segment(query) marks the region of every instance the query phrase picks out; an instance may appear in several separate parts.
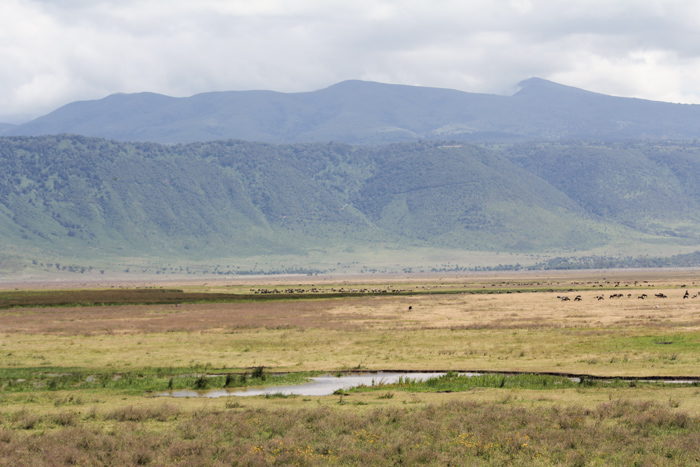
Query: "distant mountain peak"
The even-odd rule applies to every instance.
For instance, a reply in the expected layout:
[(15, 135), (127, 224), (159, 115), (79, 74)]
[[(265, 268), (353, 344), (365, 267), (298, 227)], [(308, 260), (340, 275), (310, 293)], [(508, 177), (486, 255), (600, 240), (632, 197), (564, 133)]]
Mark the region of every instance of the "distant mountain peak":
[(517, 83), (518, 91), (513, 95), (520, 97), (527, 96), (540, 97), (555, 93), (560, 95), (565, 93), (569, 94), (590, 95), (595, 95), (596, 93), (571, 86), (565, 85), (537, 77), (533, 77)]
[(379, 85), (380, 83), (370, 81), (366, 81), (357, 79), (352, 79), (339, 82), (331, 85), (321, 90), (346, 91), (354, 91), (358, 89), (365, 89), (374, 85)]
[(340, 90), (345, 91), (349, 90), (352, 91), (360, 89), (379, 89), (383, 88), (387, 89), (394, 88), (420, 88), (420, 86), (416, 86), (400, 84), (393, 84), (371, 81), (354, 79), (339, 82), (328, 87), (326, 89)]
[(523, 89), (530, 86), (540, 86), (553, 85), (557, 85), (559, 84), (542, 78), (536, 77), (532, 77), (521, 81), (517, 84), (518, 88)]
[(327, 87), (341, 87), (358, 86), (360, 85), (373, 83), (372, 81), (368, 81), (357, 79), (351, 79), (347, 80), (341, 81), (340, 82), (333, 84)]

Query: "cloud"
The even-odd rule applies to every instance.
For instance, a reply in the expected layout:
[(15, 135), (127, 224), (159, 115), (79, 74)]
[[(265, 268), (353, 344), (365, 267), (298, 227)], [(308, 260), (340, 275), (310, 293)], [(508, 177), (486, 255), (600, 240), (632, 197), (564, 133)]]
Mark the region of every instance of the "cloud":
[(202, 0), (65, 0), (60, 2), (32, 0), (3, 0), (0, 30), (0, 120), (40, 115), (75, 100), (100, 98), (112, 93), (149, 91), (180, 96), (215, 90), (267, 89), (286, 92), (312, 91), (346, 79), (362, 79), (500, 94), (512, 93), (518, 81), (535, 76), (598, 92), (668, 101), (700, 103), (700, 89), (693, 78), (700, 72), (700, 4), (687, 0), (589, 0), (585, 2), (565, 2), (550, 0), (358, 0), (351, 2), (336, 0), (266, 0), (246, 1)]

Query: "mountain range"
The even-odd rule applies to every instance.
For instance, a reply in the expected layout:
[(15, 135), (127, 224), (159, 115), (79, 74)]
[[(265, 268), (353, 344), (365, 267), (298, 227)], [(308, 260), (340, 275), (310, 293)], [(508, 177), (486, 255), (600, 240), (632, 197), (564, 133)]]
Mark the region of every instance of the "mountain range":
[(160, 258), (165, 261), (214, 261), (218, 258), (292, 257), (307, 265), (311, 252), (328, 263), (363, 260), (391, 262), (394, 268), (413, 263), (418, 251), (439, 251), (443, 258), (468, 252), (507, 252), (519, 254), (551, 254), (637, 252), (688, 252), (700, 245), (700, 143), (700, 107), (607, 96), (531, 78), (512, 96), (473, 94), (451, 90), (347, 81), (316, 92), (287, 94), (266, 91), (208, 93), (180, 99), (149, 93), (113, 95), (97, 101), (75, 102), (23, 125), (0, 125), (0, 272), (30, 260), (43, 265), (46, 258), (81, 261)]
[(286, 93), (267, 91), (210, 92), (183, 98), (176, 98), (152, 93), (114, 94), (99, 100), (73, 102), (25, 124), (0, 126), (0, 136), (34, 136), (68, 133), (124, 141), (179, 143), (233, 139), (278, 143), (321, 142), (335, 141), (353, 144), (377, 144), (426, 140), (489, 141), (566, 140), (570, 139), (633, 140), (695, 139), (700, 137), (700, 106), (668, 103), (603, 95), (532, 77), (518, 84), (520, 90), (511, 96), (470, 93), (454, 90), (359, 81), (345, 81), (314, 92)]

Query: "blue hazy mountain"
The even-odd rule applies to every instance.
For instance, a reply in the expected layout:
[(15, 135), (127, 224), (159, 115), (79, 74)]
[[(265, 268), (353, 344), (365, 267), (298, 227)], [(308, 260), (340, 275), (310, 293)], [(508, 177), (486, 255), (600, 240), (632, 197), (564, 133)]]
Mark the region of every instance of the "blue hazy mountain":
[(125, 141), (144, 141), (164, 143), (181, 143), (230, 139), (279, 143), (318, 142), (334, 141), (355, 144), (372, 144), (423, 140), (504, 141), (587, 139), (609, 140), (654, 139), (695, 139), (700, 137), (700, 106), (668, 103), (598, 94), (533, 77), (520, 83), (518, 92), (511, 96), (470, 93), (455, 90), (359, 81), (345, 81), (315, 92), (285, 93), (266, 91), (240, 91), (204, 93), (184, 98), (176, 98), (152, 93), (114, 94), (99, 100), (74, 102), (30, 122), (0, 130), (2, 134), (34, 136), (67, 133)]

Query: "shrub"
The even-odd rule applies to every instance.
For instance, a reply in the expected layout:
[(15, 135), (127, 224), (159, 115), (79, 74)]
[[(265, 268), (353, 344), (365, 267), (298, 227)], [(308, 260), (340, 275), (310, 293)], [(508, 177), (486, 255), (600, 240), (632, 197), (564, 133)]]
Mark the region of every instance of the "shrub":
[(205, 375), (200, 375), (195, 381), (193, 387), (195, 389), (201, 390), (202, 389), (206, 389), (208, 385), (208, 380)]
[(8, 443), (12, 442), (13, 436), (13, 435), (12, 431), (0, 428), (0, 443)]
[(75, 426), (77, 422), (77, 415), (73, 412), (66, 411), (55, 414), (51, 417), (51, 421), (57, 425), (62, 426)]
[(14, 424), (17, 428), (27, 430), (35, 428), (41, 421), (41, 417), (38, 415), (30, 412), (25, 409), (23, 409), (14, 414)]
[(137, 465), (145, 465), (149, 464), (152, 460), (152, 458), (151, 453), (147, 450), (143, 449), (139, 449), (134, 455), (134, 463)]
[(226, 408), (229, 409), (240, 408), (245, 407), (237, 401), (232, 400), (228, 400), (225, 405)]
[(235, 384), (235, 376), (227, 373), (224, 385), (224, 387), (229, 387)]
[(119, 421), (125, 421), (140, 422), (148, 420), (154, 420), (163, 422), (167, 421), (170, 417), (178, 414), (180, 410), (168, 404), (163, 404), (157, 407), (140, 407), (128, 406), (119, 408), (108, 414), (104, 418)]

